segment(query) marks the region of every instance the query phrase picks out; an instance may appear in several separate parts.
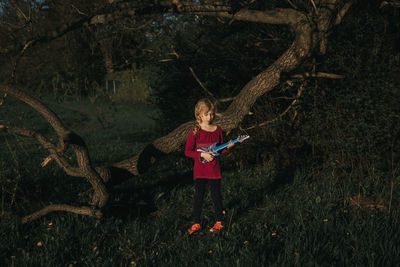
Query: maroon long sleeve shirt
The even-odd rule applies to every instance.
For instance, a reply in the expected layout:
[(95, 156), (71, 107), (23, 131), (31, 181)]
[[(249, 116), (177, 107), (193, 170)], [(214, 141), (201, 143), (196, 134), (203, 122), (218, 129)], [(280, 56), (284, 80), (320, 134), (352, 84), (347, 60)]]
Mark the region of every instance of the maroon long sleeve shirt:
[[(214, 143), (222, 144), (223, 142), (222, 131), (218, 125), (216, 131), (210, 132), (200, 129), (195, 137), (192, 129), (188, 135), (185, 150), (185, 155), (194, 159), (194, 164), (193, 179), (196, 180), (197, 178), (218, 179), (222, 179), (220, 168), (220, 162), (219, 157), (214, 158), (214, 160), (210, 162), (206, 163), (201, 163), (200, 158), (201, 152), (196, 151), (200, 147), (207, 147)], [(227, 149), (223, 150), (218, 152), (223, 153), (227, 151)]]

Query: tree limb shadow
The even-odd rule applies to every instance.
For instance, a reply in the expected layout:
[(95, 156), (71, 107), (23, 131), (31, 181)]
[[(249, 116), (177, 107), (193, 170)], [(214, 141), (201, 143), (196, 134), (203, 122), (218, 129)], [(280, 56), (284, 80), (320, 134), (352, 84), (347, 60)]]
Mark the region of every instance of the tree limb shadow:
[[(168, 198), (170, 191), (179, 187), (184, 187), (193, 184), (192, 171), (166, 176), (156, 183), (139, 185), (132, 184), (119, 186), (112, 189), (111, 193), (113, 197), (110, 200), (107, 206), (103, 208), (103, 213), (105, 217), (115, 217), (123, 219), (132, 218), (140, 218), (149, 215), (157, 210), (157, 207), (155, 201), (158, 195), (162, 193), (164, 198)], [(129, 174), (123, 172), (120, 168), (119, 170), (112, 170), (122, 176)], [(125, 179), (123, 176), (121, 179)]]

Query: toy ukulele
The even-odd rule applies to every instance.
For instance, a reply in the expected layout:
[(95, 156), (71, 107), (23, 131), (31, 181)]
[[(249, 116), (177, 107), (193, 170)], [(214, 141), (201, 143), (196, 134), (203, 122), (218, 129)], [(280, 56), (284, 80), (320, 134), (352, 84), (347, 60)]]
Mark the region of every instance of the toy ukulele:
[[(217, 146), (215, 145), (218, 143), (213, 143), (213, 144), (207, 147), (200, 147), (196, 150), (199, 152), (212, 152), (212, 156), (216, 157), (220, 155), (221, 154), (217, 152), (225, 148), (229, 145), (230, 142), (228, 142), (221, 145)], [(231, 142), (235, 143), (242, 142), (250, 137), (249, 135), (242, 135), (237, 138), (231, 141)], [(202, 163), (207, 163), (208, 161), (203, 158), (199, 158)]]

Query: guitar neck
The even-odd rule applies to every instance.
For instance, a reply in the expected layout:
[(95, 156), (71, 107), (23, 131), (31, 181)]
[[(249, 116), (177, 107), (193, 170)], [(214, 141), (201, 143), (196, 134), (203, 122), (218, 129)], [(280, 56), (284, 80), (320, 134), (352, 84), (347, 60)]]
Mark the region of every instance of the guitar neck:
[[(229, 142), (227, 142), (223, 144), (215, 147), (214, 149), (217, 153), (219, 150), (225, 149), (229, 144)], [(233, 143), (237, 143), (238, 141), (238, 139), (236, 139), (232, 140)]]

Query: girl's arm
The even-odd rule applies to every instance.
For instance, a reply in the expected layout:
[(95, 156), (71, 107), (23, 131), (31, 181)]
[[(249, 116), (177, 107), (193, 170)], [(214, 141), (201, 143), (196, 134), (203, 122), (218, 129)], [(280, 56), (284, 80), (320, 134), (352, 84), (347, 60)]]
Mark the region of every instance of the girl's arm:
[(196, 159), (200, 159), (201, 155), (201, 152), (196, 151), (195, 148), (195, 137), (192, 130), (191, 130), (188, 135), (186, 144), (185, 149), (185, 155), (192, 158)]

